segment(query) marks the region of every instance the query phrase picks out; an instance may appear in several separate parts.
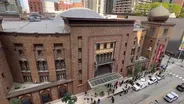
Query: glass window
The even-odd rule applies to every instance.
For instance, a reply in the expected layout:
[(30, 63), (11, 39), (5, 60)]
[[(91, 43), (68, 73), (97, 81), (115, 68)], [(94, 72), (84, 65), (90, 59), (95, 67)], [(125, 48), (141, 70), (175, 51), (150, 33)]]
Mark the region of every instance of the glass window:
[(156, 28), (155, 30), (155, 28), (151, 28), (150, 31), (150, 35), (154, 35), (155, 33)]
[(113, 48), (113, 42), (110, 43), (110, 48)]
[(100, 50), (100, 44), (98, 42), (96, 45), (96, 49), (99, 50)]
[(104, 43), (104, 49), (108, 48), (107, 47), (107, 43)]
[(163, 35), (167, 35), (168, 31), (168, 29), (164, 29), (163, 34)]

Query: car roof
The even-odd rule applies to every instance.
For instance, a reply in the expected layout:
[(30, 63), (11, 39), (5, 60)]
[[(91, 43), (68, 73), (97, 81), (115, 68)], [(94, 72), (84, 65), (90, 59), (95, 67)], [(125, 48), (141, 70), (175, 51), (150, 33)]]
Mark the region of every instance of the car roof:
[(169, 93), (165, 96), (168, 96), (170, 98), (175, 98), (173, 97), (175, 96), (170, 93)]
[(174, 92), (170, 92), (171, 94), (178, 97), (178, 95)]

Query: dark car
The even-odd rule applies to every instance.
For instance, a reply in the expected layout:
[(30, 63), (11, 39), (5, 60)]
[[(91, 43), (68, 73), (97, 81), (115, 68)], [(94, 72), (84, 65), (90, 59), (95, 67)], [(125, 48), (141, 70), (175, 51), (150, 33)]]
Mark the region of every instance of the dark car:
[(176, 88), (178, 91), (183, 92), (184, 92), (184, 84), (180, 84), (182, 85), (178, 85)]

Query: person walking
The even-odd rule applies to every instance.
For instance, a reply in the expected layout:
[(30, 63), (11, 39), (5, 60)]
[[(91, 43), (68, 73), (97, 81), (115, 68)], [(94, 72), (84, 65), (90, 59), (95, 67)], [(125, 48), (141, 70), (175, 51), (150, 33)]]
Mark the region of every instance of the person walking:
[(115, 100), (113, 96), (112, 95), (111, 101), (112, 99), (112, 104), (113, 104)]
[(100, 104), (100, 100), (99, 98), (97, 104)]

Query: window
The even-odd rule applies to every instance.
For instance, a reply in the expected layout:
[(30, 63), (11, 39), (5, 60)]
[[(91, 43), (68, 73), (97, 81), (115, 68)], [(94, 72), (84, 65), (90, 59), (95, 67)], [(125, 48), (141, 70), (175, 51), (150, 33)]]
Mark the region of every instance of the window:
[(82, 63), (82, 59), (78, 59), (78, 63)]
[(153, 40), (150, 40), (150, 42), (153, 42)]
[(64, 72), (65, 73), (57, 74), (57, 80), (61, 80), (66, 79), (66, 73)]
[(46, 61), (37, 61), (37, 65), (38, 71), (43, 71), (48, 70), (47, 63)]
[(82, 39), (82, 36), (78, 36), (78, 39)]
[(163, 35), (167, 35), (168, 31), (168, 29), (164, 29), (163, 34)]
[(57, 54), (60, 55), (61, 55), (61, 49), (57, 49)]
[(24, 82), (32, 82), (32, 77), (30, 76), (23, 76)]
[(140, 51), (140, 45), (137, 50), (137, 53), (141, 52)]
[(125, 34), (128, 36), (129, 36), (129, 34)]
[(155, 33), (156, 28), (155, 30), (155, 28), (151, 28), (150, 31), (150, 35), (154, 35)]
[(29, 69), (28, 62), (26, 61), (19, 61), (19, 64), (22, 71), (28, 71)]
[(107, 47), (107, 43), (104, 43), (104, 49), (108, 48)]
[(126, 51), (124, 51), (124, 56), (126, 53)]
[(42, 50), (37, 50), (38, 55), (42, 55)]
[(78, 48), (78, 52), (82, 52), (82, 48)]
[(23, 55), (24, 54), (23, 50), (18, 50), (20, 55)]
[(133, 62), (133, 56), (131, 59), (131, 62)]
[(1, 74), (2, 78), (5, 78), (4, 73)]
[(64, 60), (56, 60), (55, 63), (56, 71), (57, 69), (61, 69), (65, 68), (65, 64)]
[(136, 60), (138, 60), (138, 54), (136, 57)]
[(125, 47), (127, 47), (127, 43), (125, 43)]
[(41, 82), (45, 82), (49, 80), (49, 78), (46, 74), (46, 76), (40, 76), (40, 80)]
[(98, 42), (96, 45), (96, 49), (99, 50), (100, 50), (100, 44)]
[(124, 64), (124, 60), (122, 60), (122, 64)]
[(135, 49), (134, 47), (131, 51), (131, 55), (134, 55), (135, 53)]
[(110, 43), (110, 48), (113, 48), (113, 42)]
[(136, 40), (134, 40), (134, 46), (136, 44)]

